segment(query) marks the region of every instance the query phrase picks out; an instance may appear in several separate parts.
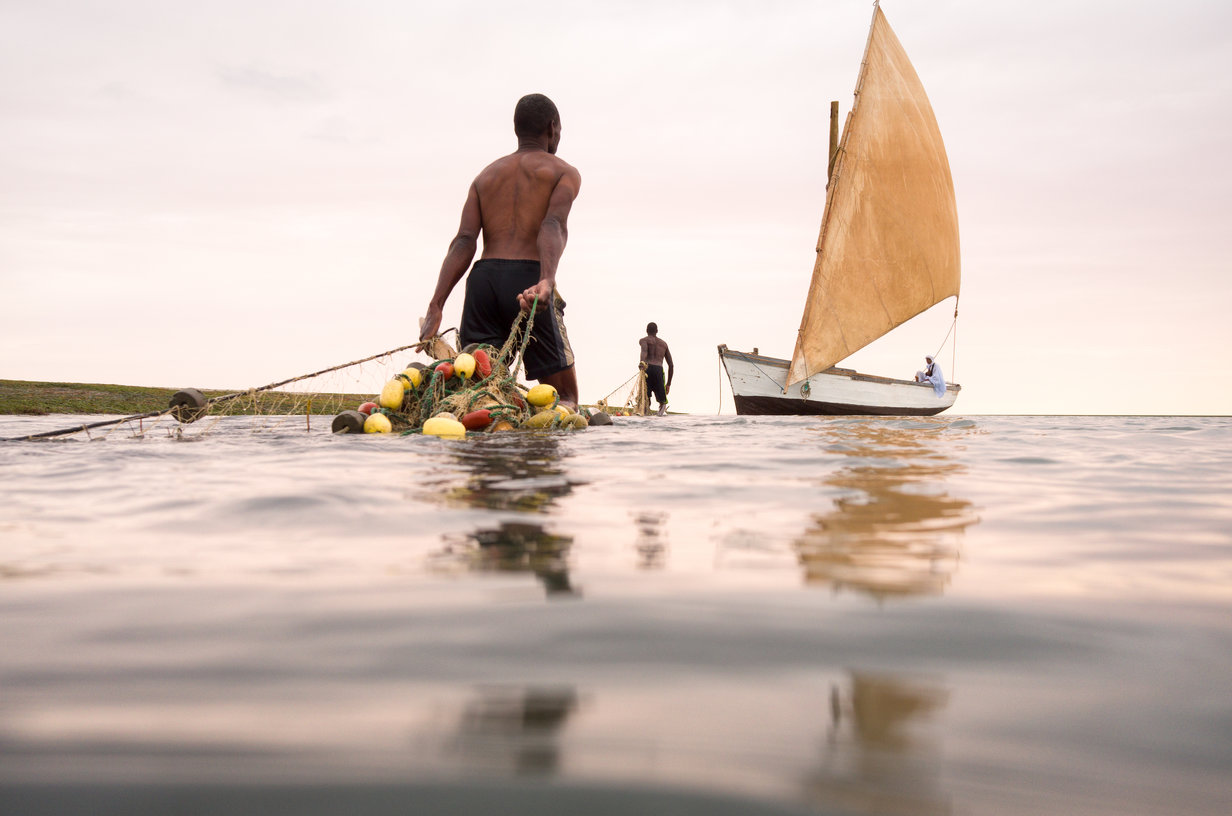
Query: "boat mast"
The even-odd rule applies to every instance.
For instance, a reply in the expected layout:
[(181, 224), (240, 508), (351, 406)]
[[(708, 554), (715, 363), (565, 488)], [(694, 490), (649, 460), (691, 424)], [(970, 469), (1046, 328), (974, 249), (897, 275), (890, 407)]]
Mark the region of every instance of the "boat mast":
[(830, 105), (830, 148), (829, 159), (825, 165), (825, 189), (830, 190), (830, 176), (834, 176), (834, 159), (839, 157), (839, 100), (831, 100)]
[(828, 190), (831, 177), (833, 174), (835, 161), (837, 156), (839, 131), (838, 125), (839, 109), (839, 102), (835, 100), (830, 102), (830, 124), (827, 181), (826, 186)]
[[(857, 78), (852, 107), (847, 116), (848, 126), (843, 128), (841, 143), (839, 139), (838, 118), (838, 101), (831, 101), (830, 145), (826, 189), (826, 201), (823, 210), (819, 239), (816, 248), (816, 258), (810, 292), (817, 279), (817, 275), (825, 245), (830, 216), (830, 204), (833, 193), (831, 186), (835, 180), (835, 169), (841, 157), (846, 151), (846, 144), (850, 131), (850, 123), (859, 107), (860, 96), (868, 66), (869, 52), (873, 37), (873, 33), (879, 8), (879, 0), (875, 0), (873, 6), (873, 14)], [(797, 336), (796, 349), (801, 347), (800, 339), (814, 305), (810, 297), (806, 302)], [(791, 376), (793, 369), (789, 367), (788, 375), (784, 382), (783, 391), (784, 395), (792, 383)], [(807, 372), (796, 381), (806, 380), (813, 372)]]

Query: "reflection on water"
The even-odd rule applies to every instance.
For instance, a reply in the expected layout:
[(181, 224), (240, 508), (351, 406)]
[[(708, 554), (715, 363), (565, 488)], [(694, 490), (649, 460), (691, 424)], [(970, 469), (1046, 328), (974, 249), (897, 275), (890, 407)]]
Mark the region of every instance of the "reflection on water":
[(446, 537), (445, 546), (431, 558), (438, 571), (459, 567), (480, 572), (531, 572), (540, 580), (549, 595), (577, 595), (568, 575), (568, 554), (573, 541), (572, 537), (549, 533), (541, 524), (522, 522), (501, 522), (498, 527), (481, 529), (461, 537)]
[[(560, 439), (546, 435), (519, 436), (515, 444), (503, 438), (478, 439), (449, 451), (461, 472), (430, 480), (424, 491), (448, 504), (458, 504), (469, 508), (537, 514), (549, 512), (558, 499), (572, 492), (575, 483), (566, 478)], [(443, 548), (432, 556), (431, 563), (437, 570), (462, 569), (480, 572), (531, 572), (542, 582), (548, 595), (577, 595), (568, 574), (568, 556), (574, 538), (549, 532), (541, 522), (526, 520), (504, 521), (482, 526), (466, 534), (445, 534)]]
[(847, 687), (833, 686), (831, 696), (831, 722), (821, 770), (806, 779), (806, 794), (810, 801), (832, 807), (838, 803), (856, 813), (897, 814), (943, 814), (952, 812), (950, 797), (940, 785), (942, 758), (941, 747), (931, 731), (936, 716), (948, 702), (947, 690), (929, 681), (892, 675), (851, 672)]
[(495, 436), (475, 439), (450, 449), (451, 458), (462, 470), (461, 478), (455, 473), (428, 479), (414, 498), (429, 498), (468, 508), (544, 513), (552, 509), (558, 499), (570, 493), (575, 485), (566, 478), (564, 464), (566, 454), (562, 449), (560, 439), (550, 435), (512, 434), (507, 437)]
[(635, 547), (638, 557), (637, 566), (641, 569), (662, 569), (667, 562), (666, 523), (670, 515), (665, 512), (638, 512), (633, 514), (637, 533)]
[(534, 687), (526, 688), (489, 687), (478, 690), (476, 698), (466, 705), (458, 721), (456, 737), (446, 750), (455, 756), (462, 766), (474, 771), (511, 773), (517, 775), (549, 775), (559, 771), (561, 763), (560, 735), (569, 717), (578, 708), (578, 695), (573, 688)]
[(916, 423), (906, 427), (880, 423), (857, 423), (826, 428), (830, 452), (849, 456), (851, 461), (824, 477), (824, 484), (844, 490), (845, 495), (835, 501), (832, 511), (813, 515), (811, 526), (794, 544), (807, 583), (832, 585), (837, 590), (850, 589), (876, 597), (941, 594), (957, 567), (964, 528), (978, 521), (970, 501), (949, 495), (944, 484), (949, 476), (962, 472), (963, 467), (948, 456), (947, 449), (954, 444), (953, 434), (947, 434), (943, 442), (935, 440), (936, 429)]

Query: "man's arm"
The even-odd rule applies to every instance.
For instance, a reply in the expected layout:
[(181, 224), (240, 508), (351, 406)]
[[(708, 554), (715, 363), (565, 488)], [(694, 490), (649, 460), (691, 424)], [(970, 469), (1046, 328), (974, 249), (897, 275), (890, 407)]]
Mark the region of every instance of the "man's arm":
[(528, 310), (536, 296), (541, 305), (549, 303), (554, 290), (557, 267), (567, 241), (567, 219), (573, 203), (580, 189), (580, 175), (575, 168), (568, 165), (552, 192), (546, 213), (539, 229), (537, 244), (541, 272), (539, 281), (519, 295), (519, 304), (523, 310)]
[(674, 373), (674, 366), (671, 354), (670, 349), (665, 346), (665, 360), (667, 364), (667, 379), (665, 385), (665, 393), (670, 392), (670, 387)]
[(466, 272), (475, 254), (481, 226), (481, 214), (477, 189), (472, 182), (464, 206), (458, 231), (450, 245), (440, 270), (436, 287), (424, 317), (420, 319), (421, 340), (431, 337), (439, 330), (444, 305), (453, 289)]

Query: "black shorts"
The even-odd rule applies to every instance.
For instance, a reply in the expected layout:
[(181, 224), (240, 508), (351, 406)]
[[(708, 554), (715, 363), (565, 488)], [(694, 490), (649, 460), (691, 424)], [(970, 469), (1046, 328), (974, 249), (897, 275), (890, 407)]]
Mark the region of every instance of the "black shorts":
[(648, 391), (655, 396), (659, 404), (663, 404), (667, 402), (664, 373), (664, 368), (659, 365), (654, 365), (648, 364), (646, 370)]
[[(540, 262), (529, 260), (483, 259), (475, 262), (467, 278), (463, 310), (458, 335), (460, 344), (487, 343), (499, 348), (507, 341), (513, 325), (520, 313), (517, 296), (540, 280)], [(563, 321), (564, 301), (556, 291), (550, 308), (540, 309), (535, 314), (531, 334), (523, 359), (526, 375), (530, 379), (540, 380), (573, 366), (574, 359)]]

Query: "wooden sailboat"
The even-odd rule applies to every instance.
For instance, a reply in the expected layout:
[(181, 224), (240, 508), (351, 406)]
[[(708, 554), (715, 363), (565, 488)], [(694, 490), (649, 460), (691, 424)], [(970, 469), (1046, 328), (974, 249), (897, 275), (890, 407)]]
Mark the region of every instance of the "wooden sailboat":
[(933, 415), (952, 406), (961, 387), (950, 383), (939, 397), (929, 383), (860, 374), (834, 365), (939, 302), (959, 295), (960, 267), (957, 212), (950, 170), (939, 128), (920, 80), (878, 5), (875, 9), (853, 102), (841, 140), (832, 150), (831, 170), (812, 279), (792, 359), (786, 360), (718, 347), (739, 414), (840, 414)]

